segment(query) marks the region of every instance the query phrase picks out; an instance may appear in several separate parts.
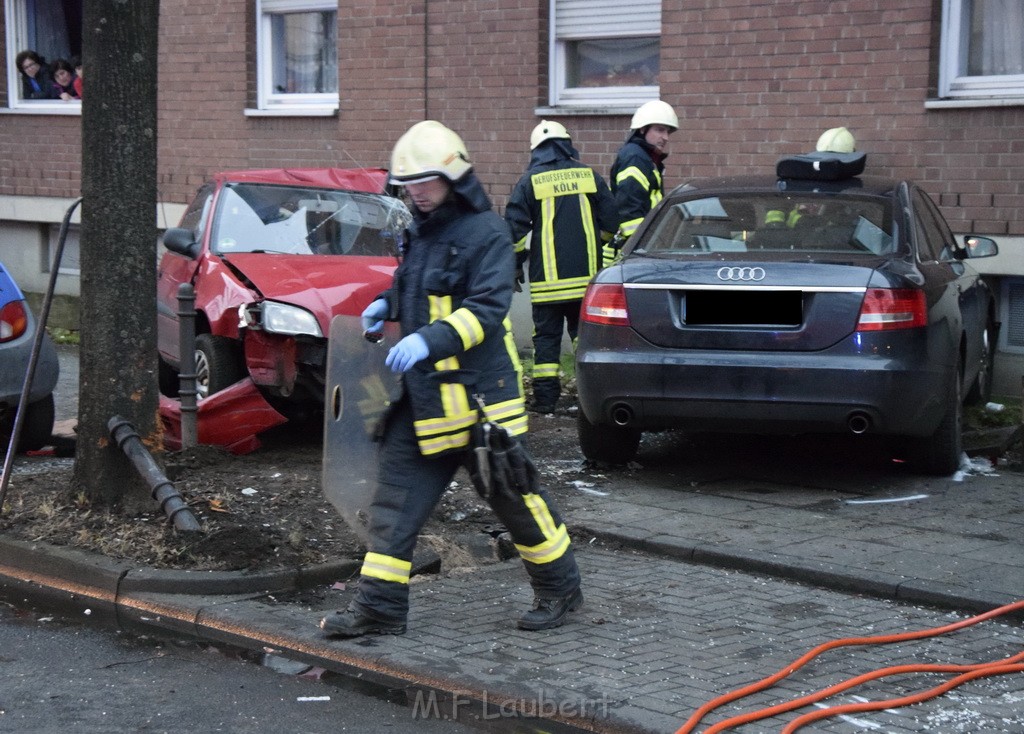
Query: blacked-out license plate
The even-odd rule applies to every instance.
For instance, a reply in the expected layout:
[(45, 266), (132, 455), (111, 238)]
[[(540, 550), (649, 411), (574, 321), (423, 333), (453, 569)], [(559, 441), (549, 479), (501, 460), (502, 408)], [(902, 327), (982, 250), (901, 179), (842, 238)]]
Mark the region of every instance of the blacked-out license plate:
[(684, 322), (689, 326), (748, 326), (799, 327), (802, 322), (803, 300), (801, 291), (692, 290), (685, 293), (682, 306)]

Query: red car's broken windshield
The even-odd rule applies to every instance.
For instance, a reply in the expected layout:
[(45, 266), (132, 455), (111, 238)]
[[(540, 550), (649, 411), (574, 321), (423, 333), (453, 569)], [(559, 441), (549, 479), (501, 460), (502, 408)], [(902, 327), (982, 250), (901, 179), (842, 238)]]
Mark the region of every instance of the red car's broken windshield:
[(397, 254), (397, 241), (411, 217), (402, 201), (380, 194), (263, 184), (229, 183), (221, 192), (210, 245), (212, 252), (222, 255), (243, 252), (261, 252), (312, 255), (347, 255), (388, 256)]

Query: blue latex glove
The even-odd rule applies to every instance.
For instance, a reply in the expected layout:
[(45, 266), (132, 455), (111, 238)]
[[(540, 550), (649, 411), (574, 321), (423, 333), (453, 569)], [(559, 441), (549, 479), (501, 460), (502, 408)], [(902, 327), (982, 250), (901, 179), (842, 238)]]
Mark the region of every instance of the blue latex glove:
[(383, 328), (383, 320), (388, 314), (389, 309), (387, 301), (383, 299), (377, 299), (370, 304), (361, 314), (361, 323), (364, 331), (375, 332), (380, 332)]
[(406, 372), (414, 365), (428, 356), (429, 348), (424, 338), (417, 333), (413, 333), (400, 340), (389, 352), (384, 363), (394, 372)]

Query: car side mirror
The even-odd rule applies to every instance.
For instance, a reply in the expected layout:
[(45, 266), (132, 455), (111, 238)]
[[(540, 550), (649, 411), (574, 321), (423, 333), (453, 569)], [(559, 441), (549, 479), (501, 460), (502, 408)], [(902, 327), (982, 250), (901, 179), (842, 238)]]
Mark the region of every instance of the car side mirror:
[(198, 255), (199, 245), (195, 240), (192, 229), (175, 227), (166, 230), (163, 236), (163, 243), (166, 248), (171, 251), (194, 259)]
[(997, 243), (992, 238), (973, 235), (964, 236), (964, 242), (970, 259), (989, 257), (997, 255), (999, 251)]

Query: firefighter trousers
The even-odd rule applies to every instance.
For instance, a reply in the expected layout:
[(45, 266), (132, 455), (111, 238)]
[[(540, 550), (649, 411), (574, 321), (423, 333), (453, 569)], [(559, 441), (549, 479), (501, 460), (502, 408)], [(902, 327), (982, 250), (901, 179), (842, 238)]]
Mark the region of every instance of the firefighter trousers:
[[(413, 414), (407, 397), (403, 397), (388, 419), (379, 454), (377, 486), (369, 510), (369, 541), (353, 605), (360, 613), (380, 621), (405, 623), (409, 602), (409, 578), (413, 553), (419, 532), (465, 458), (463, 451), (427, 458), (420, 453), (413, 427)], [(542, 489), (538, 494), (495, 497), (490, 503), (493, 511), (510, 533), (528, 574), (535, 596), (542, 598), (559, 598), (569, 595), (579, 586), (580, 578), (565, 524)]]
[(533, 304), (532, 309), (534, 325), (533, 343), (534, 347), (534, 365), (532, 373), (533, 383), (534, 408), (554, 408), (560, 394), (560, 385), (559, 372), (563, 329), (567, 331), (575, 349), (582, 300), (573, 300), (553, 303)]

